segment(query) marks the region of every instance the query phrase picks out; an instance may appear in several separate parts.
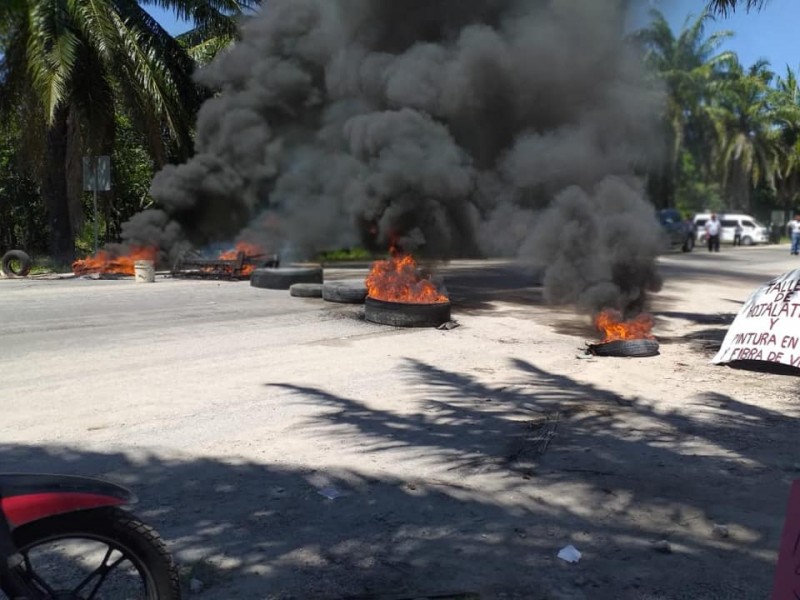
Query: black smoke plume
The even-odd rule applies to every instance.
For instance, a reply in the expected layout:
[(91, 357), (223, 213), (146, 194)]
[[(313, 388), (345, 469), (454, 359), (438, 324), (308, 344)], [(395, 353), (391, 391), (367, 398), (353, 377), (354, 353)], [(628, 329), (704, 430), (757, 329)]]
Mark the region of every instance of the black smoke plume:
[(662, 242), (652, 208), (637, 177), (656, 159), (656, 117), (661, 99), (646, 82), (640, 62), (623, 40), (627, 3), (622, 0), (272, 0), (243, 27), (242, 40), (200, 73), (199, 82), (218, 92), (198, 114), (196, 156), (184, 165), (166, 167), (153, 181), (152, 193), (160, 210), (136, 216), (124, 229), (127, 242), (157, 242), (164, 251), (185, 244), (199, 246), (241, 235), (271, 250), (303, 258), (321, 250), (360, 243), (385, 248), (391, 236), (428, 257), (515, 256), (542, 269), (547, 299), (595, 310), (607, 306), (626, 308), (640, 304), (645, 291), (660, 286), (654, 263)]

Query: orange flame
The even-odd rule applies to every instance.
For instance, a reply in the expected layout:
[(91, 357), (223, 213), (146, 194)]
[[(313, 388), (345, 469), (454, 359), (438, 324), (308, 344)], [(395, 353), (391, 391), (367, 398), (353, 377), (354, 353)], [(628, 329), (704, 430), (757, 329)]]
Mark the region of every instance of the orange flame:
[(655, 339), (651, 332), (653, 325), (653, 319), (652, 315), (643, 313), (628, 321), (622, 321), (621, 315), (618, 311), (611, 309), (606, 309), (597, 315), (594, 322), (596, 327), (603, 335), (602, 343), (619, 340), (642, 339)]
[[(220, 253), (219, 260), (238, 260), (240, 254), (244, 253), (245, 257), (255, 257), (263, 254), (263, 250), (257, 245), (247, 242), (240, 241), (236, 243), (235, 248)], [(255, 264), (243, 264), (241, 271), (241, 275), (251, 275), (255, 268)]]
[(234, 248), (224, 252), (219, 255), (219, 260), (237, 260), (239, 253), (244, 253), (246, 257), (251, 257), (263, 254), (263, 250), (257, 245), (247, 242), (237, 242)]
[(365, 281), (369, 297), (381, 301), (415, 304), (430, 304), (448, 302), (448, 297), (440, 293), (435, 284), (428, 279), (421, 277), (417, 271), (417, 264), (411, 255), (402, 253), (392, 246), (390, 250), (391, 258), (374, 262), (370, 272)]
[(135, 271), (134, 265), (137, 260), (150, 260), (155, 262), (157, 254), (157, 249), (153, 247), (131, 247), (126, 255), (115, 256), (105, 250), (100, 250), (94, 255), (73, 262), (72, 267), (73, 273), (78, 276), (95, 273), (134, 275)]

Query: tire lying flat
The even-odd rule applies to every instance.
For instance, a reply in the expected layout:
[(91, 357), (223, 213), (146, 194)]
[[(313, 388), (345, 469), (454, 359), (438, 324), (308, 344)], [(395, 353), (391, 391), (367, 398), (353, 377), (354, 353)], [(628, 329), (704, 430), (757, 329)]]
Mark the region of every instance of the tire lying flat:
[(322, 298), (329, 302), (352, 304), (363, 304), (367, 295), (367, 288), (363, 281), (359, 280), (347, 280), (343, 281), (326, 282), (322, 288)]
[(305, 298), (321, 298), (322, 296), (323, 284), (319, 283), (297, 283), (290, 286), (289, 291), (291, 296)]
[(646, 339), (639, 339), (635, 340), (619, 340), (596, 344), (589, 345), (589, 351), (596, 356), (617, 357), (647, 357), (659, 355), (659, 345), (656, 340)]
[(320, 267), (288, 267), (286, 268), (267, 268), (255, 269), (252, 274), (250, 280), (251, 286), (264, 289), (289, 290), (292, 285), (300, 283), (317, 284), (321, 284), (323, 280), (323, 269)]
[(367, 298), (365, 305), (365, 319), (374, 323), (397, 327), (437, 327), (451, 320), (451, 307), (449, 302), (430, 304), (413, 304), (389, 302)]
[(32, 267), (32, 259), (28, 254), (20, 250), (10, 250), (3, 255), (2, 259), (1, 268), (3, 273), (9, 276), (18, 276), (23, 277), (28, 275)]

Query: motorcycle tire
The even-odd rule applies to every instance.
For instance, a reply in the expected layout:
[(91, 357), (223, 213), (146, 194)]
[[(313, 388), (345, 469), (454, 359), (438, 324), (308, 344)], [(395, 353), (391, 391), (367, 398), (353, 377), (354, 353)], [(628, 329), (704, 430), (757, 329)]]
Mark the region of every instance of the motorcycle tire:
[[(27, 558), (32, 550), (45, 544), (73, 540), (86, 540), (107, 545), (109, 554), (112, 549), (123, 555), (133, 566), (141, 578), (146, 600), (180, 600), (181, 592), (178, 570), (164, 544), (154, 529), (122, 509), (106, 507), (58, 515), (20, 526), (13, 533), (13, 539), (23, 558)], [(19, 568), (21, 577), (30, 581), (32, 562), (26, 561)], [(105, 582), (104, 578), (99, 585), (100, 589)], [(42, 574), (34, 572), (38, 577)]]

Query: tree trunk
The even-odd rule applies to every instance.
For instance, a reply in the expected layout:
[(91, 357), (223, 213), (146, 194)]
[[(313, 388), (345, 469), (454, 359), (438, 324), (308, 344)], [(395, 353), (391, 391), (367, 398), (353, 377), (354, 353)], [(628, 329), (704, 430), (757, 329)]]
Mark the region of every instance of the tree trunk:
[(60, 265), (70, 264), (75, 259), (73, 232), (70, 215), (67, 190), (66, 167), (68, 131), (68, 107), (60, 107), (56, 112), (54, 120), (48, 129), (45, 170), (42, 182), (42, 195), (48, 211), (48, 220), (50, 228), (50, 252), (53, 259)]
[(648, 177), (647, 186), (648, 195), (656, 208), (667, 208), (674, 207), (675, 203), (675, 180), (674, 173), (671, 173), (669, 167), (665, 166), (659, 173), (652, 174)]
[(750, 205), (751, 185), (749, 176), (742, 167), (742, 165), (737, 163), (734, 169), (732, 191), (733, 208), (738, 212), (749, 214), (750, 210)]

